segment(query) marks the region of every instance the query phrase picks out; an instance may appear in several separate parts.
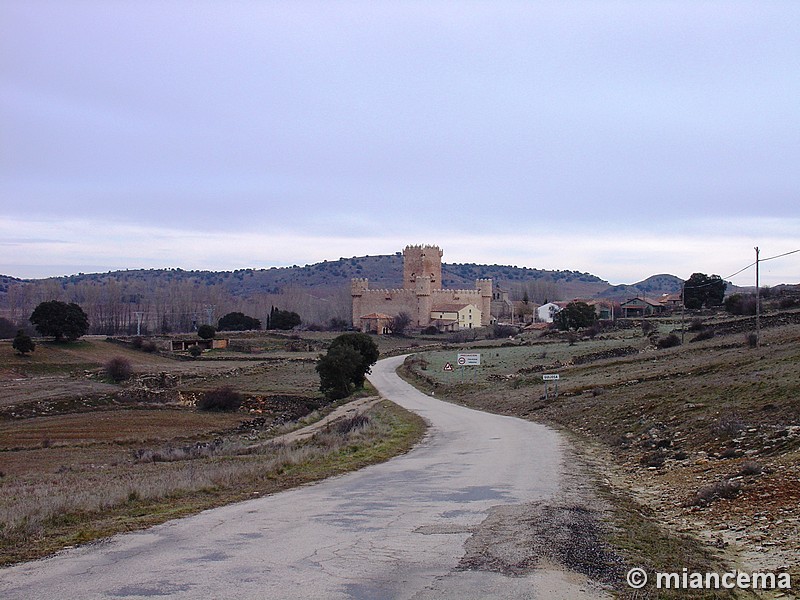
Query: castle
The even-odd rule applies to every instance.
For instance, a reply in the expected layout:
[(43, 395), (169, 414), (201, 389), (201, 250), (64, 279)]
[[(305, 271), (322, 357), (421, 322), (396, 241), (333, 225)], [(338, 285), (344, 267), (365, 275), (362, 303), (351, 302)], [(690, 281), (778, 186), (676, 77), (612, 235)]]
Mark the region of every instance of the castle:
[(354, 326), (364, 332), (388, 333), (391, 329), (392, 320), (401, 313), (405, 313), (411, 317), (410, 327), (422, 329), (433, 326), (442, 332), (490, 325), (491, 321), (492, 279), (476, 279), (476, 289), (468, 290), (442, 289), (442, 251), (438, 246), (419, 246), (407, 246), (403, 252), (403, 287), (399, 289), (370, 289), (368, 279), (352, 279), (352, 317)]

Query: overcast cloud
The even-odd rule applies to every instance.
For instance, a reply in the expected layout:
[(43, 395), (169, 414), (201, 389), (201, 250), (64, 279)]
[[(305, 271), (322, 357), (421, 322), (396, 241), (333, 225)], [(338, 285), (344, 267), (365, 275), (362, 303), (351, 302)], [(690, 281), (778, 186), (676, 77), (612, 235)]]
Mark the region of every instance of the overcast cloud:
[[(30, 277), (130, 268), (228, 269), (310, 263), (345, 256), (394, 253), (409, 243), (436, 243), (445, 250), (444, 260), (588, 271), (614, 283), (630, 283), (664, 271), (684, 278), (697, 271), (728, 276), (753, 261), (757, 244), (764, 258), (800, 248), (800, 3), (759, 1), (505, 2), (144, 2), (0, 0), (0, 274)], [(764, 283), (800, 283), (800, 253), (763, 264)], [(754, 282), (752, 268), (733, 279), (742, 286)]]

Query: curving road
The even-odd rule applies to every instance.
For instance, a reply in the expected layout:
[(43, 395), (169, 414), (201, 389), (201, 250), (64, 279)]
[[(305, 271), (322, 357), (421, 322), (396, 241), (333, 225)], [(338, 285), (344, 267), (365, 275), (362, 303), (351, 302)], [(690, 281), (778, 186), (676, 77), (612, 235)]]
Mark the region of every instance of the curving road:
[(584, 579), (557, 569), (542, 569), (521, 577), (508, 577), (494, 572), (458, 569), (467, 541), (495, 506), (545, 501), (559, 494), (562, 447), (556, 432), (526, 421), (474, 411), (428, 397), (401, 380), (394, 372), (403, 357), (380, 360), (369, 379), (384, 396), (423, 416), (432, 425), (423, 443), (407, 454), (385, 463), (309, 486), (213, 510), (136, 533), (117, 536), (108, 541), (68, 551), (47, 559), (0, 570), (0, 597), (6, 600), (25, 598), (81, 598), (270, 599), (487, 598), (565, 598), (596, 597)]

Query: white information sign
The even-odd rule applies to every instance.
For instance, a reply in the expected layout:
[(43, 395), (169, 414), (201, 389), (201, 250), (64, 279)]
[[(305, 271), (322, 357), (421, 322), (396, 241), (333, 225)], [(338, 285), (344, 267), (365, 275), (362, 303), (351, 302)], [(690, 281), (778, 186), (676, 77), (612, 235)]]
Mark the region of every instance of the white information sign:
[(543, 374), (542, 378), (544, 382), (545, 381), (557, 381), (561, 378), (559, 374)]
[(458, 365), (463, 366), (480, 366), (481, 362), (480, 360), (481, 356), (480, 353), (459, 353), (457, 356), (457, 361)]

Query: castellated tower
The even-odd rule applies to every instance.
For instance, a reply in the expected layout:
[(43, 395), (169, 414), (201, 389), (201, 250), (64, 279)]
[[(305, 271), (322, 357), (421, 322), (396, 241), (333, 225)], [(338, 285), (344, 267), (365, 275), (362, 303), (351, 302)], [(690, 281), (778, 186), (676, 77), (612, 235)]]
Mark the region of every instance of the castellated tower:
[(442, 265), (441, 260), (444, 252), (437, 246), (421, 245), (419, 246), (407, 246), (403, 252), (404, 262), (403, 285), (404, 289), (417, 289), (417, 277), (428, 277), (430, 281), (430, 290), (442, 289)]

